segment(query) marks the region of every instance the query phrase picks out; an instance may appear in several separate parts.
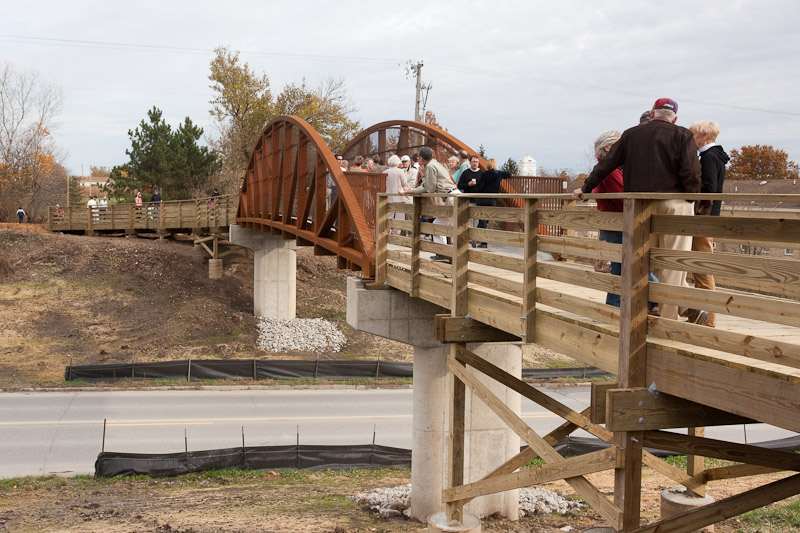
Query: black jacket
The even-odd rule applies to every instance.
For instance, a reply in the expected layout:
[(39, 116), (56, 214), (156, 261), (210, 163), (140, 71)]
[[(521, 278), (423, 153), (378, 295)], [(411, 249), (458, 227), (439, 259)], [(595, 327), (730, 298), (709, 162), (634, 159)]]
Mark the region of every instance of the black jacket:
[[(726, 165), (731, 159), (721, 146), (714, 145), (700, 154), (701, 175), (702, 187), (701, 192), (706, 193), (722, 193), (726, 169)], [(710, 214), (714, 216), (719, 216), (721, 211), (721, 201), (713, 201)]]
[[(478, 181), (474, 191), (470, 191), (472, 192), (484, 194), (495, 194), (500, 192), (500, 187), (502, 180), (507, 178), (511, 175), (508, 172), (496, 170), (485, 170)], [(495, 199), (478, 199), (477, 205), (486, 206), (491, 206), (495, 205)]]
[(473, 178), (479, 183), (484, 172), (481, 170), (474, 171), (469, 168), (463, 170), (459, 177), (457, 188), (464, 193), (475, 193), (477, 188), (477, 184), (474, 186), (469, 186), (468, 184)]
[(605, 159), (596, 164), (582, 188), (583, 192), (588, 193), (616, 168), (624, 166), (624, 191), (630, 192), (700, 193), (700, 167), (693, 135), (688, 129), (660, 120), (654, 120), (626, 130)]

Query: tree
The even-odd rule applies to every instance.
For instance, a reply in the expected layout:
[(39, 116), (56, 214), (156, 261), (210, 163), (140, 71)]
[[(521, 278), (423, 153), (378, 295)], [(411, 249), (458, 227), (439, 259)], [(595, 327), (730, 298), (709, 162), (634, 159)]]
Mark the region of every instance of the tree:
[(726, 174), (726, 179), (737, 180), (769, 180), (798, 179), (798, 163), (789, 160), (787, 152), (769, 145), (748, 145), (731, 151), (731, 162)]
[(188, 116), (184, 121), (174, 132), (171, 143), (174, 156), (173, 165), (173, 180), (172, 187), (181, 192), (196, 195), (202, 192), (208, 185), (210, 177), (219, 169), (217, 153), (212, 151), (206, 146), (202, 146), (197, 143), (203, 135), (203, 129), (195, 125)]
[(344, 83), (339, 80), (330, 80), (317, 88), (309, 88), (303, 80), (300, 84), (291, 83), (285, 86), (277, 96), (273, 98), (268, 75), (256, 73), (247, 63), (240, 60), (239, 53), (221, 47), (216, 49), (214, 57), (211, 62), (209, 79), (214, 96), (210, 102), (211, 108), (210, 113), (216, 120), (221, 135), (214, 145), (221, 156), (221, 171), (217, 178), (221, 188), (230, 190), (236, 188), (246, 169), (252, 149), (267, 123), (275, 117), (285, 114), (295, 114), (308, 121), (334, 150), (342, 149), (346, 143), (360, 128), (358, 123), (350, 118), (352, 111), (348, 104)]
[(203, 134), (203, 129), (196, 126), (188, 116), (177, 129), (173, 129), (164, 119), (162, 111), (155, 106), (147, 112), (147, 119), (142, 120), (137, 128), (128, 132), (132, 147), (126, 150), (129, 160), (125, 165), (115, 166), (110, 172), (109, 187), (115, 197), (129, 197), (134, 190), (141, 190), (148, 186), (158, 187), (164, 197), (183, 198), (201, 193), (206, 187), (209, 178), (217, 169), (217, 154), (207, 147), (197, 144)]
[(10, 218), (19, 205), (23, 205), (31, 212), (40, 205), (39, 197), (47, 187), (46, 183), (55, 172), (59, 157), (51, 133), (52, 124), (60, 109), (61, 97), (57, 88), (40, 79), (35, 73), (15, 71), (9, 64), (0, 68), (0, 219)]
[(483, 158), (486, 159), (486, 149), (484, 145), (482, 144), (480, 144), (478, 148), (478, 153), (482, 159)]
[(512, 176), (517, 176), (519, 173), (519, 169), (518, 165), (516, 161), (509, 157), (506, 161), (502, 166), (501, 170), (508, 172)]
[(110, 174), (110, 170), (108, 167), (91, 165), (90, 168), (90, 177), (97, 177), (108, 178)]

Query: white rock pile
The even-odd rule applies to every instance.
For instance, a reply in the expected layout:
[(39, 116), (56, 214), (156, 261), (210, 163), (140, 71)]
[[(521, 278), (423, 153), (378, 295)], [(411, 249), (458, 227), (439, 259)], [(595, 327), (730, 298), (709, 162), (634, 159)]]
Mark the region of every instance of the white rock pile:
[[(356, 503), (378, 514), (383, 518), (393, 518), (407, 515), (411, 490), (411, 484), (393, 487), (379, 488), (357, 494), (351, 497)], [(566, 514), (584, 507), (583, 502), (568, 499), (555, 492), (540, 488), (535, 487), (519, 489), (520, 507), (520, 517), (551, 513)]]
[(333, 322), (320, 318), (283, 320), (266, 318), (258, 318), (257, 326), (258, 332), (258, 347), (271, 352), (339, 352), (347, 342), (345, 337)]

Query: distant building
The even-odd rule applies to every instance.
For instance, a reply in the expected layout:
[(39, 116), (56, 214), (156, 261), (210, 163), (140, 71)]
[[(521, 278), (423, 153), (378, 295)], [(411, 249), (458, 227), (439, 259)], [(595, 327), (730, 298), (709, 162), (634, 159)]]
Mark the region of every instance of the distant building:
[(106, 193), (102, 190), (108, 182), (109, 178), (107, 177), (83, 176), (73, 176), (71, 179), (75, 181), (79, 188), (81, 196), (87, 199), (92, 196), (100, 197), (101, 196), (105, 197)]
[(537, 162), (531, 155), (526, 155), (518, 162), (519, 176), (536, 176), (538, 171)]

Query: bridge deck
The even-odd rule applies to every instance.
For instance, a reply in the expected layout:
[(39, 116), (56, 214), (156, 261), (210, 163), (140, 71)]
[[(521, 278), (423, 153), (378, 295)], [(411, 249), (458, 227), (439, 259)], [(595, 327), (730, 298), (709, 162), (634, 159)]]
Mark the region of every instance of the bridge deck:
[[(661, 213), (657, 200), (682, 198), (673, 194), (651, 199), (641, 195), (624, 195), (625, 213), (612, 213), (578, 209), (540, 209), (536, 196), (519, 197), (521, 208), (475, 207), (466, 195), (450, 199), (451, 206), (431, 198), (413, 197), (413, 203), (389, 203), (386, 197), (379, 199), (376, 244), (376, 284), (385, 284), (448, 309), (452, 316), (438, 318), (441, 341), (453, 343), (448, 367), (454, 375), (453, 410), (458, 413), (463, 400), (458, 387), (467, 385), (535, 450), (515, 458), (482, 480), (467, 484), (457, 477), (445, 494), (451, 516), (457, 517), (462, 505), (472, 497), (533, 483), (545, 474), (514, 472), (534, 455), (561, 465), (550, 474), (555, 478), (562, 477), (618, 530), (631, 531), (639, 527), (640, 474), (642, 462), (700, 495), (706, 488), (701, 465), (690, 455), (687, 474), (641, 452), (642, 442), (678, 451), (738, 460), (759, 467), (740, 465), (725, 476), (751, 475), (752, 468), (800, 469), (800, 461), (790, 454), (781, 465), (763, 457), (758, 448), (704, 439), (700, 429), (678, 437), (662, 429), (760, 421), (800, 433), (800, 261), (791, 258), (672, 250), (659, 243), (661, 235), (705, 235), (734, 243), (755, 241), (793, 247), (800, 241), (800, 220), (760, 216), (755, 211), (744, 217), (677, 216)], [(464, 370), (468, 365), (538, 402), (548, 403), (514, 378), (468, 351), (466, 341), (497, 340), (508, 335), (536, 343), (617, 375), (618, 385), (593, 396), (592, 420), (559, 404), (548, 406), (574, 424), (616, 445), (617, 457), (613, 464), (599, 464), (600, 456), (576, 461), (563, 459)], [(720, 287), (714, 291), (647, 281), (648, 273), (665, 269), (714, 274)], [(648, 302), (717, 312), (716, 329), (648, 314)], [(615, 499), (612, 505), (587, 480), (573, 475), (612, 467), (616, 469)], [(570, 230), (594, 231), (601, 229), (624, 232), (625, 242), (620, 245), (574, 235)], [(597, 272), (585, 265), (597, 260), (622, 262), (623, 276)], [(698, 528), (718, 520), (719, 515), (680, 518)], [(621, 294), (622, 309), (605, 305), (605, 292)], [(453, 471), (460, 471), (459, 438), (451, 445)], [(563, 229), (555, 235), (538, 235), (542, 223)], [(735, 514), (743, 512), (734, 501), (715, 504)], [(451, 430), (458, 433), (463, 420), (451, 415)], [(492, 220), (493, 229), (475, 227), (478, 220)], [(785, 492), (764, 488), (773, 501)], [(432, 260), (432, 254), (448, 257), (451, 264)], [(488, 248), (472, 248), (469, 243), (488, 242)], [(783, 491), (798, 492), (795, 480)], [(553, 253), (570, 261), (546, 260)]]

